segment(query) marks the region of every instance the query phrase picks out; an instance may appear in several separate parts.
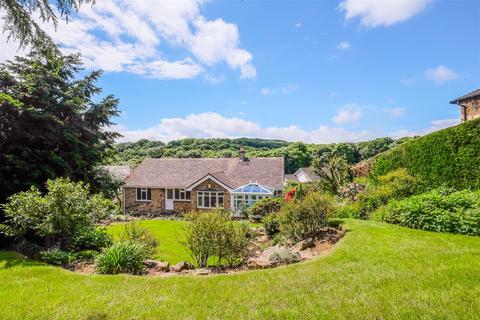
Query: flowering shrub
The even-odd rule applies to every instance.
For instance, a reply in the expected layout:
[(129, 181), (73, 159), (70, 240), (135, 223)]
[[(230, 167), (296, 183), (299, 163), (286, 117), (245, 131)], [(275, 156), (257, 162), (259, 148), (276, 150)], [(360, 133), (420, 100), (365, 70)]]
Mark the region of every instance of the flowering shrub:
[(343, 198), (347, 199), (351, 201), (354, 201), (358, 200), (358, 194), (361, 193), (365, 191), (365, 185), (360, 183), (352, 182), (340, 188), (339, 195)]
[(284, 201), (287, 202), (288, 202), (294, 199), (296, 194), (296, 189), (292, 189), (290, 190), (286, 193), (285, 193), (284, 197)]

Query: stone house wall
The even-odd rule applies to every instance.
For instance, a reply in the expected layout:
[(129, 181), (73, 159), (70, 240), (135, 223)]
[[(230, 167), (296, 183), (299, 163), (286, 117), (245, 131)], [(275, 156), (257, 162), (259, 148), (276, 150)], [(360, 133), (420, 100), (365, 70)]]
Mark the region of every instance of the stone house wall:
[(459, 104), (463, 107), (461, 107), (461, 120), (464, 121), (472, 120), (480, 117), (480, 96), (475, 98), (464, 101), (463, 101)]
[(165, 203), (165, 190), (160, 188), (151, 188), (151, 201), (136, 201), (136, 188), (132, 187), (124, 187), (124, 206), (126, 214), (159, 214), (164, 213)]
[(231, 209), (231, 197), (229, 191), (224, 188), (214, 181), (210, 179), (207, 179), (192, 190), (191, 198), (192, 200), (192, 208), (197, 208), (198, 211), (205, 211), (210, 209), (198, 209), (197, 206), (197, 192), (202, 190), (207, 191), (223, 191), (224, 193), (224, 209), (228, 210)]

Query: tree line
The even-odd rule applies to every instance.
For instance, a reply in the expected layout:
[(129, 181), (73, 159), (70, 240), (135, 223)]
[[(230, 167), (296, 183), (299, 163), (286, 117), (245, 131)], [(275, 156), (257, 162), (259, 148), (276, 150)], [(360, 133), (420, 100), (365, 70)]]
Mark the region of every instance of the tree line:
[(167, 157), (180, 158), (213, 158), (224, 157), (229, 158), (238, 157), (239, 148), (243, 146), (247, 157), (284, 157), (286, 173), (294, 173), (298, 168), (310, 166), (315, 158), (320, 158), (333, 155), (345, 158), (349, 164), (354, 164), (374, 156), (406, 141), (408, 137), (396, 140), (388, 137), (384, 137), (369, 141), (354, 143), (320, 144), (307, 144), (300, 142), (289, 142), (285, 141), (253, 138), (240, 138), (236, 139), (218, 138), (211, 139), (197, 138), (190, 138), (171, 141), (167, 143), (160, 141), (152, 141), (145, 139), (134, 142), (119, 143), (114, 145), (114, 150), (106, 161), (109, 164), (126, 164), (134, 166), (147, 158), (163, 158)]

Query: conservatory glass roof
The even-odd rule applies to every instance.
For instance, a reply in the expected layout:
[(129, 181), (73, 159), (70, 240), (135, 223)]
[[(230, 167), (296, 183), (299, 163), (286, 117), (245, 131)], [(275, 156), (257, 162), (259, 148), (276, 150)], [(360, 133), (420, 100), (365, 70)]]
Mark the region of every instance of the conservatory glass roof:
[(257, 183), (250, 183), (236, 189), (232, 191), (232, 193), (253, 194), (259, 194), (272, 195), (273, 193), (273, 189), (265, 186), (263, 186)]

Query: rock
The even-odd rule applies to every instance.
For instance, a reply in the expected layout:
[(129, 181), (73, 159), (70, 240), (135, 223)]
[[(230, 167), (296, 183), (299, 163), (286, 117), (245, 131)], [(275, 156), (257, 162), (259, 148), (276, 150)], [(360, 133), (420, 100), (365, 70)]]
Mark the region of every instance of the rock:
[(305, 250), (309, 248), (315, 247), (315, 242), (313, 238), (309, 238), (299, 242), (292, 246), (292, 251), (295, 252), (299, 252)]
[(147, 259), (146, 261), (145, 259), (143, 263), (145, 267), (150, 268), (156, 268), (156, 267), (158, 263), (158, 261), (154, 260)]
[(170, 270), (170, 266), (168, 262), (158, 262), (155, 268), (156, 271), (164, 272), (168, 272)]
[(172, 266), (171, 269), (172, 270), (176, 272), (180, 272), (182, 271), (191, 269), (192, 267), (188, 262), (184, 261), (182, 261)]
[(211, 270), (207, 269), (198, 269), (194, 270), (193, 274), (196, 275), (209, 275), (211, 272)]
[(247, 268), (250, 269), (263, 269), (268, 268), (272, 266), (270, 262), (270, 261), (263, 259), (252, 259), (254, 260), (249, 260), (247, 263)]

